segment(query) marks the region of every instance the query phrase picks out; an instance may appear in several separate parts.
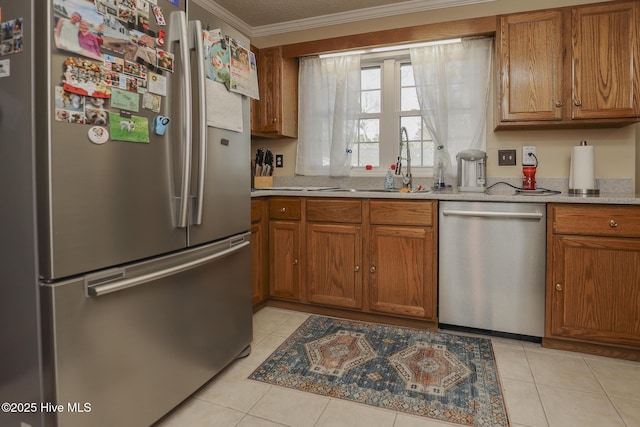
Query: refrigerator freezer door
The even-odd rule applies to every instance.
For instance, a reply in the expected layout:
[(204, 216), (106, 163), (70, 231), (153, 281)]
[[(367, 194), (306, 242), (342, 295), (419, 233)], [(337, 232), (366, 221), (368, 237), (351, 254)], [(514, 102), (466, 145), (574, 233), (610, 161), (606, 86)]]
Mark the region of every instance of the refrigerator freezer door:
[[(50, 362), (44, 372), (55, 379), (55, 389), (47, 391), (46, 401), (65, 405), (65, 411), (55, 415), (58, 425), (71, 427), (80, 426), (139, 426), (150, 425), (171, 410), (225, 367), (250, 345), (252, 338), (252, 315), (250, 286), (237, 286), (250, 281), (250, 250), (248, 237), (240, 237), (180, 253), (125, 268), (125, 284), (140, 279), (141, 283), (119, 289), (110, 288), (108, 283), (93, 286), (99, 296), (87, 297), (87, 284), (100, 274), (43, 287), (45, 355)], [(68, 413), (67, 402), (92, 405), (89, 413)], [(151, 281), (145, 280), (157, 273), (162, 277)], [(201, 264), (202, 259), (211, 259), (208, 263)]]

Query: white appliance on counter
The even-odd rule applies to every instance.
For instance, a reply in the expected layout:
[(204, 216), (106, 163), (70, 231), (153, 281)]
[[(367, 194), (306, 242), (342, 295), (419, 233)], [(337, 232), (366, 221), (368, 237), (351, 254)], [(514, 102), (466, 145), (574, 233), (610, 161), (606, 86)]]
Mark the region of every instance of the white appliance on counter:
[(538, 338), (544, 336), (545, 297), (546, 211), (544, 204), (531, 203), (475, 202), (441, 201), (439, 206), (439, 325), (444, 328), (466, 328)]
[(463, 150), (456, 155), (457, 163), (457, 187), (460, 192), (484, 192), (486, 189), (486, 151), (472, 149), (470, 150)]
[[(19, 38), (21, 51), (1, 57), (0, 94), (0, 191), (3, 197), (0, 227), (0, 317), (3, 325), (0, 340), (0, 397), (3, 402), (34, 402), (39, 410), (0, 413), (0, 425), (61, 426), (146, 426), (154, 423), (238, 357), (249, 353), (252, 339), (252, 316), (250, 271), (250, 137), (249, 98), (242, 97), (243, 131), (237, 132), (209, 127), (203, 119), (204, 103), (202, 39), (201, 28), (219, 28), (249, 48), (249, 40), (192, 0), (158, 0), (162, 19), (155, 18), (150, 4), (149, 19), (142, 25), (120, 26), (121, 31), (141, 30), (138, 34), (164, 35), (161, 49), (172, 62), (163, 64), (166, 93), (157, 112), (142, 107), (132, 113), (149, 121), (148, 141), (103, 140), (90, 133), (94, 126), (60, 121), (56, 98), (68, 58), (87, 57), (56, 48), (54, 37), (56, 20), (68, 18), (75, 7), (85, 19), (102, 7), (106, 17), (113, 3), (81, 0), (24, 0), (2, 4), (2, 21), (21, 20), (10, 26), (15, 40)], [(112, 99), (105, 104), (122, 129), (134, 134), (133, 126)], [(155, 116), (171, 118), (166, 129), (155, 131)], [(40, 404), (62, 405), (63, 410), (41, 411)], [(103, 48), (102, 52), (122, 59), (123, 55)], [(132, 71), (141, 63), (126, 63)], [(97, 128), (115, 131), (103, 123)], [(142, 95), (132, 91), (130, 100)]]

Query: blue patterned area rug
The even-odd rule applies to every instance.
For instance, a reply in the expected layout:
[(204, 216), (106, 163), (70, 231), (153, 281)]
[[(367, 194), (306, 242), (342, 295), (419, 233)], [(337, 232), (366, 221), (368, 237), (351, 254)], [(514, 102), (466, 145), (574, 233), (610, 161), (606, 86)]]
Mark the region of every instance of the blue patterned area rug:
[(250, 375), (249, 379), (303, 391), (459, 424), (480, 427), (509, 425), (490, 339), (467, 337), (402, 327), (316, 316), (310, 316), (269, 358)]

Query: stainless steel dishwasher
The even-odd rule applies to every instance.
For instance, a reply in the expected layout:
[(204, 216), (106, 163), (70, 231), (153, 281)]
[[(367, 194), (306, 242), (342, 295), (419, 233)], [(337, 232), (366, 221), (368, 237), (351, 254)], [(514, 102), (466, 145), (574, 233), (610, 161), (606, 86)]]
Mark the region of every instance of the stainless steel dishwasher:
[(444, 201), (439, 203), (439, 322), (442, 328), (467, 328), (518, 335), (522, 338), (544, 336), (545, 297), (546, 211), (544, 203), (472, 202)]

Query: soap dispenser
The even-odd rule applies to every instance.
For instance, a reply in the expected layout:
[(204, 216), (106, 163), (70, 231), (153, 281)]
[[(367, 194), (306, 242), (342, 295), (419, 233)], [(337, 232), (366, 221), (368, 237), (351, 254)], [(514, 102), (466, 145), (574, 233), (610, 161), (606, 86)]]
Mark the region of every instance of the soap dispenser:
[(384, 188), (387, 189), (393, 189), (394, 187), (394, 173), (395, 165), (391, 165), (388, 170), (385, 176), (384, 184)]

